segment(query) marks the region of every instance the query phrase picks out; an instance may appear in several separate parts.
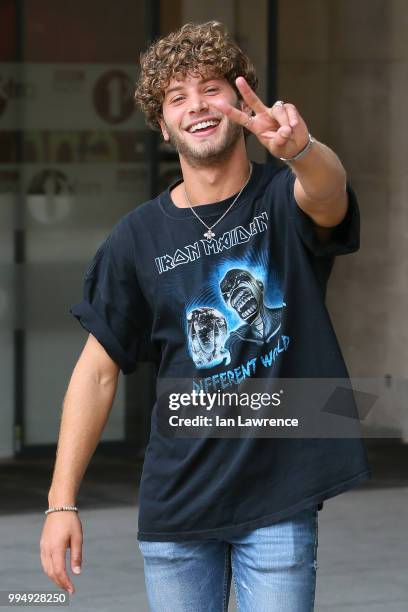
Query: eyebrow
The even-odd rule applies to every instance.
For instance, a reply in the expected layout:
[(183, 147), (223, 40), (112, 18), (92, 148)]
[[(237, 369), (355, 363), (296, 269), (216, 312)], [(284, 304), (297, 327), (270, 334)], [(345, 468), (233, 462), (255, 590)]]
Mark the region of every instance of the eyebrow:
[[(172, 87), (166, 91), (165, 96), (166, 97), (171, 93), (182, 89), (186, 86), (183, 85), (178, 85), (180, 86), (176, 86)], [(217, 77), (212, 76), (204, 79), (199, 80), (199, 84), (203, 84), (209, 81), (213, 80), (217, 80)]]

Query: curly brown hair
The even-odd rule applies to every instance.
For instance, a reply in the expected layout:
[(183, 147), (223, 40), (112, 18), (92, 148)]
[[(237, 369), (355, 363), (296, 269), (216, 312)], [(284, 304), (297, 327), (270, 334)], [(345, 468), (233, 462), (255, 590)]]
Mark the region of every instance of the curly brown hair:
[(188, 72), (195, 76), (220, 78), (224, 77), (234, 89), (239, 99), (243, 99), (235, 84), (235, 79), (239, 76), (243, 76), (255, 92), (259, 82), (253, 64), (227, 32), (225, 27), (221, 22), (212, 20), (201, 24), (186, 23), (178, 30), (153, 42), (148, 49), (140, 54), (140, 62), (141, 70), (135, 93), (135, 101), (145, 115), (146, 123), (151, 129), (160, 131), (160, 126), (158, 118), (162, 116), (162, 107), (165, 91), (173, 77), (179, 80), (186, 77)]

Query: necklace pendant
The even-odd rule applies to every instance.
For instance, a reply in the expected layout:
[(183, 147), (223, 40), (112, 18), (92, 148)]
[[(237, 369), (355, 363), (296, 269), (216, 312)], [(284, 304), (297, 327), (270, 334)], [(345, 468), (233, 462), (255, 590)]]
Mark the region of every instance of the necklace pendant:
[(209, 240), (213, 239), (215, 237), (215, 233), (209, 228), (207, 232), (204, 233), (204, 237), (205, 237)]

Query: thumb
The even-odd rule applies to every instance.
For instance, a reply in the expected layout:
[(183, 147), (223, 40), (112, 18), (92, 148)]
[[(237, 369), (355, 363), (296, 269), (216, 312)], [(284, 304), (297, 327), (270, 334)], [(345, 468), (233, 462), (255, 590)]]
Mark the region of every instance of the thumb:
[(80, 574), (81, 570), (82, 562), (82, 539), (79, 535), (71, 537), (70, 555), (71, 567), (72, 571), (76, 574)]

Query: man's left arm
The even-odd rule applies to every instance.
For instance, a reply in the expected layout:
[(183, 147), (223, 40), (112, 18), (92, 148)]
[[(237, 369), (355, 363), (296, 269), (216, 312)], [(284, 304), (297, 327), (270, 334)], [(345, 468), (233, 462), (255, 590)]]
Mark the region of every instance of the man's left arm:
[(348, 195), (346, 189), (347, 176), (344, 168), (337, 155), (327, 146), (315, 140), (306, 154), (300, 159), (289, 163), (291, 168), (296, 177), (294, 184), (294, 196), (298, 206), (314, 221), (317, 238), (323, 243), (330, 239), (334, 227), (338, 225), (345, 217), (348, 209)]
[[(337, 155), (327, 146), (315, 141), (307, 152), (299, 159), (293, 162), (289, 162), (296, 176), (294, 187), (294, 196), (298, 205), (314, 222), (319, 240), (326, 242), (335, 227), (345, 218), (348, 208), (348, 200), (346, 188), (346, 173)], [(262, 145), (266, 147), (270, 154), (281, 159), (290, 159), (304, 149), (309, 139), (309, 130), (304, 120), (294, 105), (279, 100), (271, 107), (267, 107), (252, 89), (244, 77), (240, 76), (235, 79), (235, 84), (241, 95), (240, 109), (222, 99), (214, 100), (213, 104), (228, 117), (254, 134)]]

